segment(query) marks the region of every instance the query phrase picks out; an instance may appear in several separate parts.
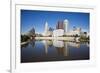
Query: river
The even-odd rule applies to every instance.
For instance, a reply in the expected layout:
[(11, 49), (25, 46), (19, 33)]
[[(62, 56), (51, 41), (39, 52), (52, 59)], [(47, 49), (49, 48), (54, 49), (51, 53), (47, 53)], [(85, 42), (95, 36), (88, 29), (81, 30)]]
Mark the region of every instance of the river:
[(60, 41), (56, 40), (41, 40), (35, 41), (37, 40), (33, 40), (29, 42), (29, 43), (22, 46), (21, 47), (21, 63), (25, 63), (40, 62), (55, 61), (68, 61), (83, 60), (89, 60), (89, 52), (90, 48), (89, 47), (89, 43), (87, 42), (80, 42), (82, 43), (78, 42), (79, 43), (75, 42)]

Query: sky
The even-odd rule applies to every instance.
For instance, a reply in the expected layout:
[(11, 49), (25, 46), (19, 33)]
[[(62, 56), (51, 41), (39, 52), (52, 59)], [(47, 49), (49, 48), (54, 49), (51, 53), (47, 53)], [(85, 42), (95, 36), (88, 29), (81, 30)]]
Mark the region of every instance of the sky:
[(38, 33), (43, 33), (44, 31), (44, 27), (46, 22), (48, 22), (48, 26), (53, 28), (56, 29), (57, 22), (60, 21), (64, 21), (66, 18), (69, 22), (69, 26), (68, 24), (69, 31), (74, 29), (72, 28), (75, 26), (76, 27), (80, 27), (83, 31), (88, 32), (89, 32), (89, 23), (90, 25), (89, 20), (90, 14), (88, 13), (84, 13), (80, 12), (82, 13), (78, 12), (65, 12), (51, 11), (43, 11), (29, 10), (21, 10), (21, 16), (20, 14), (21, 18), (21, 33), (25, 33), (29, 31), (30, 29), (34, 27), (35, 28), (35, 32)]

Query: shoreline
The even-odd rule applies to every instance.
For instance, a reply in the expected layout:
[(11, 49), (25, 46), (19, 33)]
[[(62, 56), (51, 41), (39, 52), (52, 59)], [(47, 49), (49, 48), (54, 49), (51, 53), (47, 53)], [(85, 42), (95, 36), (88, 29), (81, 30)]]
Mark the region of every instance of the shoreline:
[(75, 41), (75, 37), (35, 37), (35, 40), (62, 40), (71, 41)]
[[(79, 42), (80, 42), (82, 41), (77, 41), (76, 38), (74, 37), (34, 37), (36, 38), (31, 38), (32, 41), (32, 39), (37, 40), (60, 40), (65, 41), (76, 42), (74, 41)], [(21, 45), (24, 45), (28, 43), (29, 41), (30, 40), (23, 42), (21, 42)]]

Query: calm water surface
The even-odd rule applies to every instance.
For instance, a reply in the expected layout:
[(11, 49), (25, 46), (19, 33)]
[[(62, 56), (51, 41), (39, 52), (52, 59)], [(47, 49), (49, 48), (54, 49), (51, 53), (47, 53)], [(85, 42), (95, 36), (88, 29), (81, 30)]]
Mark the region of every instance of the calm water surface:
[(31, 42), (27, 44), (22, 46), (21, 49), (21, 62), (24, 63), (36, 62), (51, 61), (60, 61), (75, 60), (88, 60), (89, 58), (89, 44), (87, 42), (83, 43), (69, 42), (60, 41), (54, 40), (53, 41), (47, 40), (36, 41), (32, 40), (33, 41), (29, 41)]

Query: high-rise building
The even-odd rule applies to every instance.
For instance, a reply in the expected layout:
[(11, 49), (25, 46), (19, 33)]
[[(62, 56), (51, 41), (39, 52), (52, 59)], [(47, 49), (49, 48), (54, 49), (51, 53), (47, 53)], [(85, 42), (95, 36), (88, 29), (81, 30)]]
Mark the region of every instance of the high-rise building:
[(68, 25), (69, 23), (67, 19), (63, 20), (65, 21), (58, 21), (57, 26), (56, 24), (56, 29), (63, 29), (65, 31), (63, 32), (68, 32)]
[(66, 18), (63, 23), (64, 25), (64, 32), (68, 32), (68, 28), (69, 22)]
[(63, 21), (58, 21), (57, 26), (56, 24), (56, 29), (64, 29)]
[(62, 36), (67, 33), (65, 32), (68, 32), (68, 24), (69, 24), (67, 19), (63, 20), (65, 21), (58, 21), (57, 25), (56, 26), (56, 30), (53, 31), (53, 36), (59, 37), (57, 36)]
[(44, 35), (47, 36), (49, 28), (48, 27), (48, 23), (46, 21), (45, 26)]

